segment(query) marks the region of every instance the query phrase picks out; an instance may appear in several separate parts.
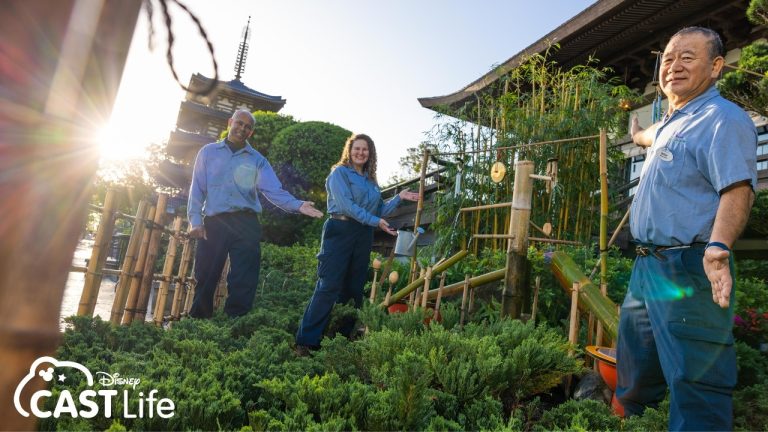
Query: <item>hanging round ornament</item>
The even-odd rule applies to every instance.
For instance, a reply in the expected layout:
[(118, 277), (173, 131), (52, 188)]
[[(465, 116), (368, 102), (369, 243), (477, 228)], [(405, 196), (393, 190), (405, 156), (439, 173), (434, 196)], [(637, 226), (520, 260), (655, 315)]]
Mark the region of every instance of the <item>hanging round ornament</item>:
[(492, 166), (490, 172), (491, 179), (496, 183), (500, 183), (503, 180), (506, 173), (506, 168), (503, 162), (497, 160)]

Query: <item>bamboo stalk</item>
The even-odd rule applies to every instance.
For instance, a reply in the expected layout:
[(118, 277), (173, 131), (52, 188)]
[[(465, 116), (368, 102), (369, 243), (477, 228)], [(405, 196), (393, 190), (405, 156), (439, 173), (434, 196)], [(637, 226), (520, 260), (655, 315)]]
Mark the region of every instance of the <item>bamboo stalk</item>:
[(461, 208), (460, 211), (463, 212), (468, 212), (482, 210), (486, 209), (501, 208), (506, 208), (512, 206), (512, 202), (506, 202), (504, 203), (500, 203), (485, 205)]
[[(146, 317), (146, 313), (152, 286), (152, 276), (155, 262), (158, 254), (162, 232), (158, 229), (153, 229), (151, 234), (144, 268), (139, 289), (134, 319), (144, 323)], [(162, 193), (158, 195), (156, 211), (153, 220), (155, 226), (162, 226), (166, 215), (167, 195)]]
[[(417, 204), (417, 209), (414, 218), (414, 235), (418, 235), (418, 229), (421, 222), (421, 217), (424, 207), (425, 178), (427, 166), (429, 162), (429, 158), (430, 150), (425, 148), (423, 153), (419, 184), (419, 196)], [(410, 269), (411, 267), (410, 280), (412, 281), (415, 275), (417, 250), (418, 246), (414, 243), (414, 252), (411, 258)]]
[[(595, 340), (595, 345), (602, 346), (603, 342), (603, 330), (602, 323), (598, 320), (597, 324)], [(604, 296), (607, 296), (607, 284), (601, 284), (600, 287), (601, 294)]]
[(534, 290), (534, 294), (531, 312), (531, 321), (535, 323), (538, 305), (538, 300), (540, 288), (540, 276), (536, 276), (535, 281)]
[[(380, 304), (381, 307), (385, 307), (395, 302), (397, 302), (414, 291), (419, 286), (423, 285), (423, 279), (421, 278), (412, 282), (402, 289), (397, 292), (392, 294), (390, 300)], [(468, 255), (468, 251), (462, 250), (439, 264), (435, 265), (433, 269), (432, 268), (433, 273), (441, 273)]]
[(581, 300), (579, 304), (586, 312), (593, 311), (596, 318), (602, 323), (604, 334), (610, 339), (615, 340), (618, 328), (618, 316), (616, 310), (616, 305), (608, 298), (600, 293), (599, 289), (584, 275), (580, 271), (578, 267), (569, 256), (562, 252), (557, 251), (552, 254), (551, 268), (553, 273), (563, 289), (570, 295), (572, 283), (577, 282), (581, 285), (579, 291)]
[[(580, 284), (578, 282), (574, 282), (571, 291), (571, 300), (569, 330), (569, 341), (573, 346), (578, 345), (578, 323), (579, 317), (578, 313)], [(573, 354), (572, 348), (569, 352)]]
[[(129, 290), (121, 324), (125, 325), (131, 323), (134, 319), (141, 281), (141, 276), (144, 270), (151, 234), (153, 230), (152, 225), (147, 225), (143, 231), (142, 237), (142, 241), (131, 278)], [(153, 220), (157, 207), (150, 205), (147, 215), (147, 220)]]
[(460, 325), (463, 326), (465, 321), (465, 313), (466, 309), (467, 297), (469, 286), (470, 275), (466, 273), (463, 285), (463, 290), (461, 307), (460, 320)]
[(88, 270), (85, 276), (85, 281), (78, 308), (77, 315), (84, 316), (92, 316), (94, 311), (102, 278), (102, 274), (100, 270), (104, 267), (108, 253), (108, 249), (114, 227), (114, 212), (117, 202), (117, 191), (111, 187), (106, 193), (104, 205), (96, 235), (90, 259), (88, 263)]
[(223, 269), (218, 282), (214, 296), (214, 300), (213, 309), (215, 310), (219, 308), (223, 299), (227, 297), (228, 293), (227, 276), (229, 272), (231, 265), (230, 259), (227, 258)]
[[(440, 309), (443, 289), (445, 285), (446, 272), (442, 272), (440, 276), (440, 280), (439, 284), (438, 291), (435, 303), (435, 316), (438, 316)], [(430, 291), (426, 294), (429, 295)]]
[(378, 269), (374, 269), (374, 274), (373, 279), (371, 284), (371, 288), (370, 297), (369, 301), (371, 304), (375, 302), (376, 292), (376, 290), (377, 286), (376, 286), (378, 274)]
[(178, 320), (180, 316), (186, 288), (187, 275), (192, 258), (193, 247), (191, 238), (184, 241), (181, 258), (179, 269), (177, 275), (174, 296), (172, 303), (171, 319)]
[(428, 295), (432, 277), (432, 267), (427, 267), (424, 278), (423, 294), (421, 300), (421, 308), (427, 308)]
[(600, 257), (601, 273), (600, 284), (607, 284), (607, 257), (608, 253), (607, 248), (608, 212), (608, 191), (607, 168), (607, 137), (605, 129), (601, 129), (599, 142), (600, 150), (599, 158), (600, 162), (601, 195), (600, 234)]
[(144, 230), (144, 222), (148, 209), (149, 204), (145, 200), (141, 200), (138, 205), (133, 227), (128, 244), (121, 271), (119, 281), (116, 287), (114, 299), (110, 316), (110, 322), (115, 325), (119, 325), (123, 314), (128, 295), (128, 292), (132, 278), (131, 274), (134, 269)]
[[(505, 269), (501, 269), (470, 278), (469, 288), (474, 288), (503, 279), (505, 274)], [(442, 297), (457, 295), (462, 292), (464, 283), (463, 282), (458, 282), (442, 287)], [(429, 300), (437, 299), (438, 294), (438, 289), (434, 289), (429, 291)]]
[(183, 314), (188, 314), (190, 310), (194, 300), (195, 293), (197, 281), (194, 276), (194, 265), (191, 272), (191, 276), (187, 281), (188, 286), (183, 309)]
[(176, 235), (170, 237), (166, 253), (166, 256), (162, 274), (167, 279), (162, 281), (159, 288), (155, 303), (155, 309), (153, 317), (154, 324), (161, 327), (164, 317), (165, 307), (167, 300), (169, 287), (177, 252), (177, 236), (181, 229), (182, 220), (182, 216), (176, 216), (173, 223), (173, 231)]

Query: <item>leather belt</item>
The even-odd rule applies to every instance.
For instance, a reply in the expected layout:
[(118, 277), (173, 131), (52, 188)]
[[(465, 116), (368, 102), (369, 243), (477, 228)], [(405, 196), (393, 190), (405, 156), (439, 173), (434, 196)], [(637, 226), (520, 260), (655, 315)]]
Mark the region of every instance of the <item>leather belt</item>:
[(660, 246), (649, 244), (641, 244), (636, 246), (635, 251), (637, 255), (642, 257), (653, 256), (658, 259), (662, 261), (666, 261), (667, 257), (660, 253), (667, 250), (682, 249), (703, 247), (706, 245), (703, 243), (694, 243), (689, 245), (669, 246)]
[(331, 213), (330, 216), (331, 219), (341, 220), (343, 221), (347, 221), (351, 220), (351, 218), (342, 214), (335, 214)]

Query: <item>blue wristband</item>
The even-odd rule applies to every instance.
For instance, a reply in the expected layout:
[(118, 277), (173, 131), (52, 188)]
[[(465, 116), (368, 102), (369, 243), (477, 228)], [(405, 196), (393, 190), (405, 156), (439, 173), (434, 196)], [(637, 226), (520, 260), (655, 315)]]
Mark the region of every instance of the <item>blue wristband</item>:
[(729, 247), (728, 246), (721, 242), (713, 241), (706, 244), (705, 250), (709, 248), (714, 246), (726, 251), (730, 251)]

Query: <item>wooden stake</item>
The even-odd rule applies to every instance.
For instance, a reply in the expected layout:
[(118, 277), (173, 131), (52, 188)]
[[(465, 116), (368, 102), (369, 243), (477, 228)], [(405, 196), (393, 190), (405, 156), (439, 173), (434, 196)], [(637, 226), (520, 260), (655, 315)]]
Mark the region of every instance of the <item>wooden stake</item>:
[[(595, 341), (595, 345), (602, 346), (604, 337), (603, 334), (603, 328), (602, 324), (598, 319), (597, 325)], [(600, 290), (603, 296), (607, 296), (607, 284), (600, 284)]]
[[(131, 278), (129, 291), (121, 323), (124, 325), (130, 324), (133, 320), (135, 316), (136, 308), (142, 276), (144, 269), (151, 235), (153, 228), (150, 224), (143, 229), (142, 241)], [(146, 221), (153, 221), (156, 210), (155, 206), (150, 206), (148, 211)]]
[(432, 274), (432, 267), (427, 267), (424, 278), (424, 285), (421, 298), (421, 307), (426, 309), (428, 298), (429, 290), (431, 282)]
[(461, 307), (460, 321), (460, 325), (463, 326), (465, 321), (465, 317), (467, 298), (468, 294), (469, 286), (470, 275), (466, 273), (463, 287), (463, 291)]
[(535, 323), (538, 305), (538, 301), (540, 286), (540, 276), (537, 276), (535, 279), (534, 294), (531, 313), (531, 320)]
[(442, 294), (445, 283), (445, 280), (446, 276), (445, 272), (441, 272), (440, 279), (437, 296), (435, 304), (435, 315), (436, 317), (440, 310)]
[(85, 316), (92, 316), (94, 311), (102, 278), (101, 271), (105, 264), (114, 227), (115, 217), (116, 197), (117, 191), (111, 187), (106, 193), (104, 204), (90, 259), (88, 263), (88, 268), (80, 301), (76, 315)]
[(213, 307), (214, 311), (220, 307), (222, 300), (226, 298), (228, 294), (227, 278), (231, 265), (230, 259), (227, 258), (215, 292), (214, 299), (214, 303)]
[(141, 200), (138, 205), (137, 211), (122, 267), (118, 283), (116, 287), (114, 300), (110, 316), (110, 322), (115, 325), (119, 325), (122, 318), (134, 269), (144, 230), (146, 216), (149, 206), (145, 200)]
[(161, 326), (163, 322), (169, 287), (170, 284), (177, 251), (177, 245), (182, 222), (182, 216), (176, 216), (173, 223), (173, 230), (174, 234), (169, 239), (163, 270), (163, 280), (161, 281), (155, 303), (153, 318), (155, 325)]
[(187, 276), (192, 257), (193, 245), (193, 241), (186, 237), (183, 241), (183, 246), (181, 259), (179, 269), (177, 275), (174, 296), (172, 303), (171, 315), (171, 319), (178, 320), (182, 311), (182, 306), (184, 302), (186, 288)]
[[(421, 222), (421, 217), (424, 206), (424, 199), (426, 171), (429, 161), (430, 150), (425, 149), (422, 158), (419, 186), (419, 198), (417, 204), (417, 209), (414, 218), (414, 235), (418, 234), (418, 229)], [(416, 260), (418, 246), (414, 244), (414, 249), (413, 256), (411, 257), (409, 282), (413, 282), (415, 278)]]
[(136, 305), (135, 319), (141, 322), (145, 322), (149, 298), (151, 291), (154, 272), (154, 265), (158, 254), (163, 226), (166, 214), (166, 210), (168, 195), (162, 193), (158, 195), (157, 204), (154, 220), (155, 228), (150, 236), (150, 240), (140, 286), (138, 299)]
[(374, 274), (373, 279), (371, 285), (370, 299), (369, 301), (371, 304), (375, 302), (377, 283), (378, 270), (374, 270)]
[[(578, 282), (574, 282), (572, 287), (571, 304), (570, 314), (569, 333), (569, 342), (574, 345), (578, 345), (578, 321), (579, 317), (578, 312), (578, 302), (580, 285)], [(573, 351), (571, 350), (570, 354), (573, 355)]]

